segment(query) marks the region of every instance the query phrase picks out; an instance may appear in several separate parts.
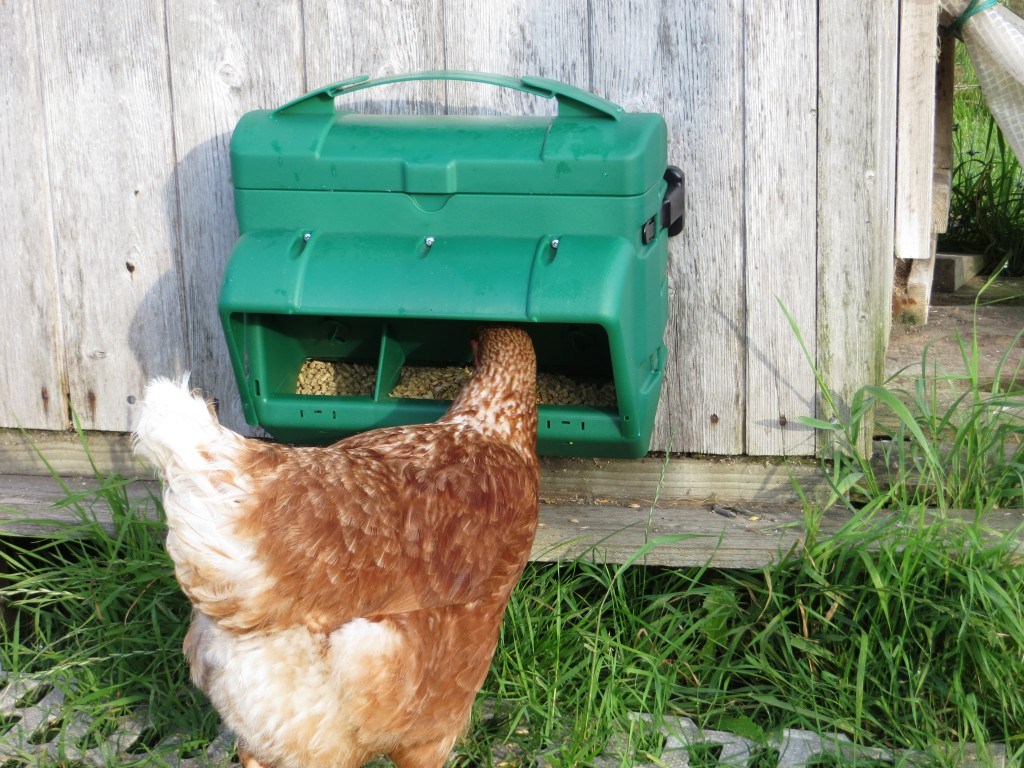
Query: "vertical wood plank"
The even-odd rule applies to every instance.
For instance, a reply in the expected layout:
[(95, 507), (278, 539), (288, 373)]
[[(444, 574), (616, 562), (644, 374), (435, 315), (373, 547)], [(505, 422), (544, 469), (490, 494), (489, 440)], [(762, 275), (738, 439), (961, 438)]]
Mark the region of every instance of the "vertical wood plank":
[[(943, 233), (947, 231), (951, 194), (953, 159), (953, 146), (952, 135), (954, 127), (955, 73), (955, 53), (957, 41), (952, 35), (942, 35), (940, 42), (936, 89), (933, 188), (933, 200), (931, 216), (933, 233)], [(941, 22), (945, 25), (951, 22), (951, 18), (944, 13)]]
[[(842, 416), (848, 416), (851, 397), (863, 385), (881, 383), (890, 325), (894, 199), (897, 40), (898, 0), (871, 0), (861, 3), (824, 3), (819, 5), (818, 178), (817, 224), (818, 240), (818, 275), (817, 364)], [(866, 423), (858, 447), (870, 453), (872, 432)], [(820, 401), (817, 416), (827, 419), (835, 415)], [(828, 446), (828, 434), (819, 434), (819, 450)]]
[(33, 3), (29, 0), (12, 0), (0, 16), (0, 90), (5, 104), (0, 114), (0, 207), (5, 222), (0, 240), (0, 327), (5, 328), (4, 364), (0, 367), (0, 426), (45, 429), (67, 428), (65, 356), (61, 332), (44, 122), (44, 104), (41, 97)]
[(91, 4), (68, 0), (38, 3), (44, 99), (47, 103), (46, 124), (50, 150), (56, 243), (69, 368), (70, 400), (85, 428), (122, 431), (130, 428), (131, 399), (140, 396), (147, 377), (181, 369), (187, 359), (180, 280), (174, 261), (177, 196), (173, 181), (173, 156), (163, 5), (159, 0), (121, 0), (105, 5), (101, 14)]
[(921, 325), (926, 324), (928, 320), (934, 275), (937, 240), (935, 234), (927, 234), (928, 252), (926, 257), (908, 260), (909, 268), (906, 285), (907, 303), (903, 308), (899, 318), (901, 322), (912, 325)]
[(588, 46), (591, 53), (591, 89), (615, 102), (628, 111), (661, 111), (670, 85), (665, 79), (661, 57), (665, 42), (662, 37), (680, 21), (677, 14), (663, 14), (662, 4), (656, 0), (638, 0), (630, 3), (590, 3)]
[(935, 53), (937, 41), (938, 3), (934, 0), (901, 0), (899, 34), (895, 232), (894, 253), (901, 263), (897, 265), (894, 295), (898, 301), (898, 310), (894, 307), (898, 321), (917, 325), (927, 322), (934, 271), (935, 239), (933, 235), (935, 120), (937, 78)]
[[(914, 221), (913, 226), (927, 225), (924, 249), (910, 260), (906, 283), (907, 302), (900, 314), (900, 321), (919, 325), (927, 323), (934, 279), (937, 241), (937, 233), (944, 232), (947, 226), (952, 177), (952, 140), (955, 52), (955, 39), (946, 35), (941, 41), (938, 58), (934, 71), (935, 100), (932, 108), (934, 115), (933, 147), (930, 157), (930, 205), (924, 215), (916, 208), (912, 214), (919, 216), (921, 221)], [(923, 49), (922, 56), (927, 56), (935, 50), (931, 47)], [(934, 35), (924, 41), (934, 46), (936, 39)], [(919, 160), (924, 163), (929, 156), (923, 152)], [(925, 190), (920, 188), (919, 193), (924, 196)], [(921, 119), (927, 119), (927, 115), (921, 115)]]
[[(587, 37), (587, 4), (578, 0), (563, 2), (532, 0), (496, 4), (483, 0), (444, 0), (445, 42), (445, 64), (448, 69), (462, 69), (518, 76), (528, 74), (544, 76), (590, 89), (590, 62)], [(554, 101), (527, 95), (513, 90), (453, 82), (446, 87), (448, 113), (461, 114), (497, 113), (513, 115), (552, 114), (556, 111)], [(597, 88), (598, 94), (614, 99), (611, 95)]]
[(244, 0), (185, 0), (168, 4), (169, 61), (174, 107), (173, 121), (180, 220), (180, 263), (188, 318), (189, 360), (193, 383), (218, 402), (221, 421), (235, 429), (246, 428), (230, 360), (217, 312), (217, 305), (224, 267), (237, 237), (230, 172), (229, 139), (239, 117), (250, 109), (277, 107), (304, 92), (302, 22), (300, 1), (251, 3)]
[[(307, 82), (310, 89), (361, 74), (377, 77), (444, 68), (444, 19), (441, 0), (393, 0), (385, 4), (374, 0), (304, 1), (306, 47), (305, 51)], [(383, 87), (359, 92), (343, 98), (344, 108), (383, 114), (438, 114), (444, 111), (444, 83), (423, 81)]]
[[(668, 362), (652, 449), (721, 454), (741, 454), (744, 449), (745, 406), (744, 263), (742, 222), (743, 114), (743, 66), (742, 1), (683, 4), (662, 16), (657, 55), (650, 72), (639, 75), (659, 80), (663, 91), (661, 103), (653, 106), (664, 114), (669, 130), (669, 162), (683, 169), (686, 179), (685, 225), (681, 234), (671, 240), (669, 266), (670, 316), (666, 338)], [(629, 36), (623, 36), (615, 57), (619, 62), (632, 60)], [(607, 51), (604, 38), (593, 40), (596, 50)], [(634, 86), (644, 90), (655, 84), (639, 81)]]
[(895, 238), (896, 256), (901, 259), (929, 259), (931, 247), (933, 190), (934, 115), (936, 95), (936, 51), (938, 8), (937, 0), (902, 0), (899, 27), (897, 155), (896, 161), (897, 175)]
[(797, 416), (814, 414), (815, 384), (812, 369), (801, 351), (794, 331), (778, 304), (786, 306), (815, 360), (816, 248), (815, 236), (817, 3), (812, 0), (769, 0), (746, 4), (745, 33), (745, 190), (747, 375), (746, 452), (753, 455), (796, 455), (814, 452), (814, 431), (797, 423)]

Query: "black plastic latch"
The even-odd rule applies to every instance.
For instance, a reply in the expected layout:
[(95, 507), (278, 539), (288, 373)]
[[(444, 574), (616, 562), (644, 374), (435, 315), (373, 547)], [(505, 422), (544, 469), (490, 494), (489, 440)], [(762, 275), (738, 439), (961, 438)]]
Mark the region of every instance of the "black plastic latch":
[(660, 212), (660, 226), (668, 229), (668, 236), (676, 236), (682, 231), (684, 220), (685, 186), (683, 172), (677, 166), (668, 166), (663, 177), (668, 185), (664, 195)]
[(643, 224), (641, 231), (641, 237), (643, 245), (648, 245), (655, 239), (657, 232), (656, 216), (653, 216)]

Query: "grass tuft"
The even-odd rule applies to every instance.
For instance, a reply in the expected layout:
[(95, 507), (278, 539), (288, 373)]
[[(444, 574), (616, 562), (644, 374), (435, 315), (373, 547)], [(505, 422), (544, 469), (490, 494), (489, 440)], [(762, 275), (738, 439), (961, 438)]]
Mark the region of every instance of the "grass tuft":
[[(842, 405), (815, 368), (821, 399), (832, 419), (801, 417), (799, 421), (832, 436), (826, 473), (833, 491), (833, 502), (840, 501), (864, 515), (880, 509), (912, 510), (930, 506), (941, 510), (968, 509), (979, 513), (998, 508), (1024, 507), (1024, 359), (1013, 363), (1013, 352), (1024, 338), (1024, 327), (1017, 333), (998, 361), (990, 383), (983, 382), (979, 366), (981, 352), (977, 328), (977, 308), (996, 276), (991, 276), (975, 300), (975, 320), (970, 337), (955, 336), (964, 372), (946, 372), (929, 361), (929, 347), (925, 347), (918, 372), (897, 386), (898, 374), (884, 385), (866, 385), (855, 392), (848, 406)], [(859, 449), (872, 422), (871, 416), (883, 408), (892, 418), (883, 421), (898, 425), (890, 434), (884, 434), (881, 455), (867, 454)], [(813, 361), (791, 314), (782, 306), (799, 343), (813, 368)]]

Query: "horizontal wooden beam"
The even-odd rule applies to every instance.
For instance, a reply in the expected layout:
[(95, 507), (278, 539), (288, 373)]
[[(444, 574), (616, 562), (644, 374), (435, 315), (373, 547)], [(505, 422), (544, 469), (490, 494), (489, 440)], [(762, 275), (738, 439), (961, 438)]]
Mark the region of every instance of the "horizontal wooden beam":
[(91, 431), (80, 435), (72, 431), (56, 431), (0, 429), (0, 475), (50, 475), (54, 473), (66, 477), (86, 477), (115, 474), (131, 478), (142, 477), (150, 474), (135, 457), (132, 451), (130, 435), (126, 433)]
[[(795, 505), (692, 503), (673, 506), (634, 503), (625, 505), (548, 502), (541, 503), (540, 522), (531, 558), (538, 561), (555, 561), (576, 558), (613, 563), (633, 563), (674, 567), (761, 568), (804, 544), (806, 533), (805, 510)], [(86, 479), (64, 480), (34, 476), (7, 476), (0, 476), (0, 535), (48, 536), (56, 526), (79, 520), (83, 513), (91, 516), (109, 532), (115, 529), (110, 509), (96, 493), (99, 481)], [(153, 517), (158, 513), (152, 499), (160, 492), (155, 481), (135, 481), (123, 486), (132, 505), (141, 514)], [(1024, 524), (1024, 510), (996, 510), (987, 516), (986, 524), (995, 534), (1016, 531)], [(822, 514), (818, 535), (832, 536), (851, 519), (850, 511), (834, 507)], [(971, 511), (945, 514), (973, 519)], [(67, 504), (67, 498), (77, 499), (78, 504)]]
[(798, 459), (783, 460), (748, 457), (681, 457), (650, 456), (637, 460), (618, 460), (563, 458), (542, 458), (541, 494), (553, 500), (564, 501), (580, 500), (593, 503), (621, 502), (673, 504), (683, 502), (741, 501), (767, 503), (795, 503), (799, 501), (796, 485), (811, 499), (825, 499), (829, 489), (820, 465), (816, 460)]
[[(614, 563), (634, 562), (639, 564), (681, 567), (760, 568), (775, 561), (803, 542), (805, 533), (803, 512), (796, 507), (748, 505), (691, 504), (677, 507), (645, 507), (542, 505), (540, 523), (532, 554), (533, 560), (552, 561), (575, 558)], [(825, 524), (831, 533), (837, 529), (848, 516), (838, 513), (829, 517)]]
[[(718, 458), (650, 456), (639, 460), (620, 460), (546, 457), (542, 461), (542, 495), (562, 501), (581, 499), (591, 502), (605, 500), (643, 503), (659, 499), (666, 502), (729, 500), (771, 503), (795, 503), (799, 498), (793, 483), (798, 483), (804, 493), (822, 499), (828, 490), (816, 460), (737, 457)], [(72, 432), (0, 430), (0, 475), (49, 475), (53, 472), (66, 478), (116, 474), (129, 478), (148, 478), (153, 475), (132, 453), (130, 436), (124, 433), (90, 432), (80, 436)]]

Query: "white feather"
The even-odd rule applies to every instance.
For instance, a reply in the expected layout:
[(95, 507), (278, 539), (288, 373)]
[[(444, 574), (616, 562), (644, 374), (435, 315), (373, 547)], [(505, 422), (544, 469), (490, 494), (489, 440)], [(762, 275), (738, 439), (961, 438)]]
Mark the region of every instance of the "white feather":
[(219, 425), (206, 401), (188, 389), (188, 373), (177, 380), (157, 377), (147, 386), (143, 400), (138, 404), (134, 430), (135, 452), (155, 466), (164, 481), (163, 501), (168, 524), (167, 549), (175, 563), (177, 576), (194, 601), (200, 605), (207, 600), (254, 597), (268, 586), (265, 571), (255, 557), (254, 543), (237, 535), (236, 524), (244, 510), (243, 503), (251, 491), (249, 478), (233, 470), (245, 439)]
[[(266, 633), (240, 634), (226, 631), (203, 615), (196, 616), (190, 633), (194, 647), (193, 672), (198, 671), (206, 682), (205, 690), (227, 724), (245, 743), (258, 747), (279, 768), (298, 768), (309, 763), (347, 765), (360, 753), (353, 750), (359, 740), (371, 740), (370, 748), (384, 751), (394, 745), (389, 735), (360, 732), (360, 722), (351, 715), (353, 700), (377, 689), (382, 681), (378, 678), (403, 662), (403, 640), (389, 623), (355, 619), (326, 636), (313, 636), (303, 627), (292, 627)], [(406, 696), (412, 701), (415, 692), (411, 686)]]

